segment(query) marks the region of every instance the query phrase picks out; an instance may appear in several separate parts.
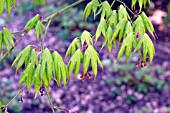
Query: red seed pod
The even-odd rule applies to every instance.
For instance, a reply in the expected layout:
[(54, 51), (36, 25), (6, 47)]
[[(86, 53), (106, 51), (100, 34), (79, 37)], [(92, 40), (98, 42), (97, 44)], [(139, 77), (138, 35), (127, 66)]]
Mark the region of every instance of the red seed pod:
[(138, 62), (140, 62), (140, 58), (138, 58)]
[(92, 76), (90, 73), (87, 73), (87, 77), (90, 79)]
[(139, 65), (140, 64), (136, 63), (136, 67), (139, 67)]
[(147, 65), (145, 62), (144, 64), (145, 68)]
[(150, 61), (149, 60), (149, 58), (146, 58), (146, 62)]
[(85, 74), (83, 74), (80, 76), (81, 80), (83, 80), (84, 82), (85, 78)]

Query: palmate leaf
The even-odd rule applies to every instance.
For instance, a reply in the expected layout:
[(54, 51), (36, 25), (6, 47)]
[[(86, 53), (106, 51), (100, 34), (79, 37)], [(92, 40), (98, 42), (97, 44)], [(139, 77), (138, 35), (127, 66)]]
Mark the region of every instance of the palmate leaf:
[(120, 7), (118, 11), (118, 19), (119, 23), (122, 19), (126, 19), (126, 20), (130, 19), (130, 17), (126, 10), (126, 8), (122, 5), (120, 5)]
[(108, 1), (104, 1), (102, 4), (101, 8), (99, 9), (98, 14), (101, 13), (101, 19), (104, 18), (108, 19), (109, 16), (112, 11), (110, 4), (109, 5)]
[(80, 48), (81, 41), (79, 40), (81, 39), (75, 38), (72, 42), (67, 50), (66, 55), (66, 57), (70, 55), (71, 53), (73, 55), (75, 53), (76, 49)]
[(91, 12), (93, 7), (93, 5), (92, 1), (88, 3), (85, 8), (83, 16), (85, 19), (86, 21)]
[(39, 41), (39, 39), (42, 34), (42, 29), (44, 29), (45, 31), (46, 28), (41, 21), (38, 21), (35, 27), (35, 32), (37, 40)]
[(111, 27), (116, 27), (116, 26), (118, 23), (118, 15), (116, 11), (117, 10), (113, 10), (109, 17), (108, 22)]
[(20, 75), (19, 88), (25, 81), (26, 83), (26, 85), (29, 91), (30, 88), (33, 83), (33, 79), (34, 69), (34, 65), (31, 63), (29, 63), (26, 69), (23, 71), (21, 77)]
[(3, 31), (0, 31), (0, 50), (2, 47), (2, 45), (4, 45), (8, 51), (9, 53), (10, 47), (11, 44), (14, 48), (15, 44), (13, 38), (13, 36), (9, 29), (8, 30), (5, 26), (3, 29)]
[(96, 14), (97, 8), (98, 8), (100, 4), (98, 0), (92, 0), (93, 6), (92, 11), (93, 9), (94, 16), (94, 20), (96, 18)]
[[(29, 62), (26, 62), (27, 60), (30, 56), (31, 51), (31, 47), (29, 44), (26, 48), (21, 51), (12, 64), (12, 67), (18, 62), (17, 66), (16, 71), (25, 63), (23, 62), (27, 63)], [(27, 66), (28, 65), (24, 66), (27, 67)]]
[(140, 15), (139, 14), (137, 18), (134, 22), (133, 27), (134, 31), (136, 34), (140, 34), (142, 36), (145, 32), (146, 30), (142, 19)]
[(42, 80), (40, 74), (40, 69), (41, 65), (39, 63), (38, 66), (37, 66), (33, 76), (34, 76), (34, 81), (33, 79), (34, 83), (35, 93), (35, 97), (34, 97), (35, 99), (39, 91), (42, 84)]
[(97, 73), (97, 64), (98, 64), (103, 68), (102, 64), (99, 58), (98, 54), (95, 49), (94, 49), (92, 45), (89, 45), (86, 51), (85, 52), (83, 59), (83, 63), (84, 75), (88, 70), (88, 68), (91, 63), (93, 74), (94, 72), (94, 81), (96, 79)]
[(66, 84), (67, 72), (67, 68), (61, 56), (58, 52), (54, 51), (52, 55), (54, 63), (54, 72), (56, 77), (56, 81), (59, 87), (60, 85), (60, 84), (61, 78), (64, 84), (65, 86)]
[(34, 64), (35, 66), (35, 63), (37, 67), (39, 62), (38, 61), (38, 57), (36, 52), (35, 49), (33, 49), (30, 56), (29, 61), (29, 62)]
[(96, 36), (96, 43), (97, 41), (101, 34), (101, 32), (103, 36), (106, 37), (107, 26), (106, 21), (103, 17), (100, 21), (100, 22), (97, 28), (95, 36)]
[(28, 32), (36, 26), (38, 21), (40, 20), (40, 15), (38, 13), (37, 15), (30, 19), (27, 23), (24, 29)]
[(9, 43), (12, 44), (12, 45), (14, 48), (15, 44), (13, 40), (13, 36), (9, 29), (8, 30), (5, 26), (3, 29), (3, 36), (4, 40), (8, 40)]
[(103, 42), (102, 47), (100, 50), (104, 49), (103, 48), (106, 44), (107, 43), (108, 43), (108, 47), (107, 45), (109, 53), (111, 52), (112, 46), (112, 41), (111, 40), (113, 32), (112, 28), (109, 26), (108, 27), (106, 32), (106, 36)]
[(150, 20), (144, 12), (143, 11), (140, 15), (143, 21), (145, 29), (146, 29), (150, 32), (148, 33), (152, 33), (151, 34), (155, 39), (154, 32), (154, 28)]
[(131, 53), (134, 41), (135, 37), (136, 38), (134, 34), (133, 33), (132, 31), (131, 33), (127, 35), (127, 36), (124, 40), (118, 53), (117, 61), (118, 63), (118, 61), (123, 54), (125, 50), (126, 52), (126, 60), (127, 62), (129, 58)]
[(52, 56), (48, 48), (45, 48), (45, 49), (42, 54), (41, 59), (40, 65), (41, 63), (40, 75), (42, 78), (43, 84), (44, 82), (45, 87), (48, 87), (52, 78), (53, 78), (52, 72), (53, 68), (53, 61)]
[(145, 61), (146, 59), (147, 53), (149, 56), (150, 62), (151, 64), (154, 56), (155, 51), (154, 46), (152, 42), (152, 41), (149, 36), (145, 33), (140, 39), (138, 42), (138, 43), (134, 51), (135, 52), (141, 48), (142, 46), (143, 52), (143, 57)]
[(85, 30), (85, 32), (84, 30), (80, 38), (81, 40), (81, 45), (83, 46), (86, 41), (87, 45), (93, 44), (92, 37), (92, 36), (89, 32)]
[(86, 21), (87, 19), (92, 11), (93, 11), (94, 15), (94, 20), (96, 16), (97, 7), (98, 9), (99, 5), (100, 5), (98, 0), (93, 0), (87, 4), (85, 8), (83, 16), (85, 19)]
[(80, 63), (83, 57), (83, 55), (80, 49), (78, 49), (73, 55), (70, 60), (68, 64), (68, 79), (70, 82), (70, 78), (74, 69), (75, 69), (74, 76), (74, 80), (76, 78), (80, 69)]
[(113, 33), (112, 37), (112, 41), (116, 39), (117, 37), (118, 35), (119, 37), (119, 41), (123, 38), (125, 31), (125, 29), (127, 21), (126, 19), (122, 19), (117, 25), (114, 30)]

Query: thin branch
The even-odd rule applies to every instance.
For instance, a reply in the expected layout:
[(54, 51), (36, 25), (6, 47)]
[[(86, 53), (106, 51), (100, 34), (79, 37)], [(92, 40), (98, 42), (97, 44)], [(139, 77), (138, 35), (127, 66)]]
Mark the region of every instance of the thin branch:
[(52, 102), (50, 97), (49, 90), (46, 88), (45, 87), (47, 95), (49, 103), (50, 103), (51, 109), (53, 113), (55, 113)]
[(116, 1), (117, 0), (114, 0), (111, 5), (111, 8), (113, 6)]
[(44, 38), (42, 40), (41, 46), (41, 50), (44, 50), (44, 42), (47, 36), (48, 31), (51, 23), (52, 22), (52, 18), (51, 17), (48, 23), (45, 31)]
[(45, 32), (44, 37), (41, 44), (41, 48), (43, 51), (44, 47), (44, 43), (47, 36), (48, 30), (53, 19), (55, 17), (60, 14), (73, 7), (79, 4), (84, 1), (86, 0), (80, 0), (66, 7), (55, 13), (51, 15), (46, 18), (45, 19), (45, 20), (49, 20), (48, 24), (47, 25), (46, 31)]
[(51, 15), (46, 18), (45, 19), (45, 20), (49, 20), (50, 18), (54, 18), (56, 16), (60, 14), (73, 7), (85, 1), (86, 0), (80, 0), (66, 7), (55, 13)]
[(123, 2), (120, 0), (115, 0), (118, 2), (124, 5), (129, 11), (131, 13), (134, 15), (133, 11)]
[(19, 91), (18, 92), (6, 105), (7, 108), (16, 98), (20, 93), (21, 93), (22, 89), (23, 91), (26, 86), (25, 86)]

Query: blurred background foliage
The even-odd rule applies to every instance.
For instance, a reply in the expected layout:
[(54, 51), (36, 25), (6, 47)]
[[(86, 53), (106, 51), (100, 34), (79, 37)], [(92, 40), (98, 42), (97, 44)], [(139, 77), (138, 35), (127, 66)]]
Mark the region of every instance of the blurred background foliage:
[[(88, 80), (85, 82), (78, 80), (71, 83), (63, 89), (60, 89), (56, 86), (51, 88), (54, 90), (52, 92), (53, 100), (57, 105), (62, 106), (69, 109), (73, 112), (84, 113), (92, 113), (96, 111), (100, 111), (104, 113), (112, 113), (117, 111), (120, 113), (129, 112), (142, 113), (146, 112), (149, 113), (157, 109), (161, 112), (162, 108), (161, 107), (165, 108), (167, 113), (170, 111), (170, 103), (165, 103), (158, 97), (166, 96), (165, 101), (168, 97), (167, 98), (165, 91), (169, 92), (170, 76), (168, 71), (170, 62), (170, 58), (160, 57), (161, 52), (156, 50), (156, 52), (159, 52), (154, 61), (153, 65), (150, 65), (145, 68), (141, 69), (136, 68), (136, 63), (139, 56), (135, 54), (128, 63), (125, 63), (125, 57), (121, 57), (119, 65), (115, 63), (116, 53), (115, 55), (113, 51), (113, 56), (110, 58), (106, 57), (107, 51), (105, 48), (100, 54), (105, 67), (103, 71), (99, 70), (100, 75), (97, 78), (97, 82), (93, 83), (94, 82)], [(82, 3), (76, 7), (73, 8), (56, 17), (53, 21), (49, 31), (50, 33), (49, 35), (50, 40), (48, 38), (47, 45), (56, 48), (60, 53), (64, 53), (70, 42), (76, 37), (80, 36), (84, 29), (90, 31), (93, 35), (100, 19), (93, 20), (93, 16), (92, 14), (86, 23), (83, 19), (83, 10), (86, 5), (90, 0), (86, 0), (86, 2)], [(76, 1), (77, 0), (48, 0), (45, 6), (38, 6), (34, 7), (33, 2), (29, 0), (19, 0), (19, 3), (14, 11), (12, 12), (10, 18), (5, 11), (0, 19), (0, 29), (4, 26), (10, 27), (14, 31), (22, 29), (27, 21), (32, 17), (38, 13), (44, 17), (44, 18), (49, 15)], [(0, 64), (0, 77), (3, 77), (0, 81), (0, 98), (4, 104), (10, 101), (11, 98), (17, 93), (17, 89), (18, 77), (21, 73), (15, 74), (14, 70), (10, 71), (10, 66), (13, 60), (17, 55), (18, 52), (30, 42), (37, 43), (37, 42), (31, 38), (36, 38), (31, 32), (27, 37), (30, 41), (27, 40), (19, 45), (12, 54), (8, 57), (6, 61)], [(48, 106), (47, 97), (41, 97), (33, 101), (33, 91), (31, 91), (32, 96), (25, 93), (23, 94), (25, 99), (24, 103), (19, 103), (20, 96), (10, 105), (9, 110), (10, 113), (25, 113), (35, 111), (39, 113), (50, 112), (50, 108), (46, 107)], [(155, 25), (156, 32), (159, 38), (159, 41), (165, 41), (165, 37), (169, 37), (170, 35), (166, 35), (170, 26), (170, 5), (169, 0), (152, 0), (150, 8), (146, 10), (149, 15), (153, 15), (155, 10), (159, 9), (167, 14), (163, 19), (163, 24)], [(78, 103), (81, 99), (82, 102), (84, 98), (91, 98), (87, 95), (89, 95), (94, 98), (85, 101), (89, 104), (92, 103), (96, 108), (90, 106), (82, 103), (78, 104)], [(117, 102), (124, 102), (121, 107), (117, 105), (111, 106), (117, 108), (117, 106), (121, 108), (105, 110), (108, 107)], [(131, 5), (130, 0), (123, 0), (130, 8)], [(157, 26), (166, 26), (163, 33)], [(152, 94), (157, 96), (158, 101), (154, 100), (149, 100), (152, 98)], [(152, 105), (152, 101), (156, 101), (158, 104), (157, 106)], [(98, 51), (101, 44), (102, 43), (96, 45)], [(114, 9), (116, 9), (119, 4), (116, 3)], [(89, 93), (94, 91), (97, 91), (92, 95)], [(73, 101), (74, 104), (70, 104), (69, 101)], [(140, 105), (142, 100), (145, 104)], [(151, 105), (144, 105), (149, 102)], [(92, 87), (90, 91), (87, 87)], [(98, 102), (94, 103), (93, 102), (94, 99)], [(107, 0), (111, 3), (113, 0)], [(78, 96), (79, 100), (74, 100), (78, 98), (75, 96)], [(160, 101), (162, 104), (158, 107)], [(57, 49), (56, 45), (60, 46)], [(54, 40), (50, 37), (54, 37)], [(49, 42), (52, 40), (53, 43)], [(84, 97), (82, 96), (87, 93)], [(62, 52), (62, 47), (64, 49)], [(60, 111), (56, 111), (59, 113)]]

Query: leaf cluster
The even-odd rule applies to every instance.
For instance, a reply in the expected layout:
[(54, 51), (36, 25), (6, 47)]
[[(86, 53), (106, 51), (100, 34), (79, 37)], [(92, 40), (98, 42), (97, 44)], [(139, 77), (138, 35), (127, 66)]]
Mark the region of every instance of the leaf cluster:
[(41, 21), (41, 16), (38, 14), (29, 20), (24, 28), (26, 32), (28, 32), (33, 29), (34, 29), (37, 40), (39, 41), (39, 39), (42, 34), (42, 30), (45, 29), (46, 29), (46, 28)]
[(1, 0), (0, 5), (0, 14), (1, 16), (4, 10), (5, 6), (5, 4), (8, 12), (9, 15), (11, 12), (11, 7), (14, 5), (15, 8), (17, 0)]
[[(68, 64), (68, 79), (69, 81), (73, 71), (74, 71), (74, 79), (76, 78), (80, 69), (81, 65), (82, 62), (83, 66), (84, 72), (82, 73), (86, 74), (90, 65), (91, 65), (93, 73), (94, 73), (94, 79), (96, 79), (97, 71), (97, 67), (98, 63), (101, 67), (103, 67), (98, 55), (98, 51), (97, 53), (96, 51), (92, 45), (93, 45), (92, 36), (88, 31), (84, 31), (79, 39), (75, 38), (73, 41), (70, 45), (66, 53), (67, 53), (66, 56), (68, 56), (71, 52), (73, 53), (71, 58)], [(86, 51), (82, 52), (82, 48), (83, 50), (85, 45), (85, 50)], [(76, 39), (77, 43), (75, 43), (75, 41)], [(74, 50), (74, 52), (71, 51)], [(76, 48), (77, 47), (79, 48)], [(73, 49), (70, 49), (71, 48)]]
[[(121, 44), (121, 47), (118, 53), (118, 55), (117, 59), (118, 61), (123, 54), (125, 50), (126, 52), (126, 60), (128, 60), (133, 49), (134, 46), (135, 51), (133, 52), (136, 52), (136, 50), (140, 53), (141, 41), (140, 37), (148, 37), (144, 39), (150, 43), (150, 45), (146, 44), (148, 43), (143, 43), (142, 50), (147, 52), (143, 52), (142, 56), (143, 56), (146, 61), (146, 53), (151, 53), (151, 55), (148, 54), (150, 59), (150, 61), (151, 63), (154, 55), (154, 47), (152, 42), (150, 38), (148, 39), (149, 36), (146, 33), (147, 30), (152, 36), (155, 40), (154, 33), (154, 28), (151, 22), (147, 16), (144, 12), (141, 12), (137, 17), (132, 20), (129, 15), (126, 9), (123, 5), (120, 5), (119, 10), (112, 10), (110, 5), (106, 0), (99, 5), (98, 13), (96, 14), (100, 14), (101, 12), (101, 18), (95, 34), (96, 38), (96, 43), (101, 34), (104, 38), (103, 39), (103, 43), (101, 49), (107, 44), (107, 46), (109, 53), (110, 54), (113, 44), (115, 49), (117, 46), (117, 40), (119, 45)], [(89, 8), (87, 6), (84, 14), (88, 14), (87, 11), (92, 11), (87, 9)], [(138, 2), (141, 4), (146, 4), (146, 2), (142, 2), (139, 0)], [(150, 47), (152, 48), (148, 50), (145, 48), (148, 48)], [(90, 15), (85, 15), (85, 17), (88, 17)], [(137, 2), (136, 0), (135, 4)]]
[(14, 48), (15, 44), (13, 38), (14, 37), (12, 33), (11, 34), (10, 30), (5, 27), (4, 27), (2, 31), (0, 31), (0, 49), (2, 49), (3, 45), (9, 52), (10, 48), (11, 44)]
[[(33, 50), (29, 44), (26, 48), (21, 51), (14, 61), (12, 65), (13, 66), (17, 63), (16, 71), (20, 68), (25, 64), (25, 68), (20, 77), (19, 87), (25, 82), (28, 89), (29, 90), (32, 85), (34, 85), (36, 94), (37, 95), (42, 84), (44, 84), (45, 87), (48, 88), (52, 79), (56, 80), (56, 81), (60, 87), (60, 82), (61, 78), (62, 80), (65, 86), (66, 85), (67, 69), (65, 64), (64, 63), (62, 58), (59, 53), (55, 51), (51, 54), (50, 50), (47, 48), (38, 56), (39, 51), (36, 51), (33, 47)], [(56, 76), (55, 78), (53, 75), (53, 74)], [(40, 58), (41, 56), (41, 60)]]

